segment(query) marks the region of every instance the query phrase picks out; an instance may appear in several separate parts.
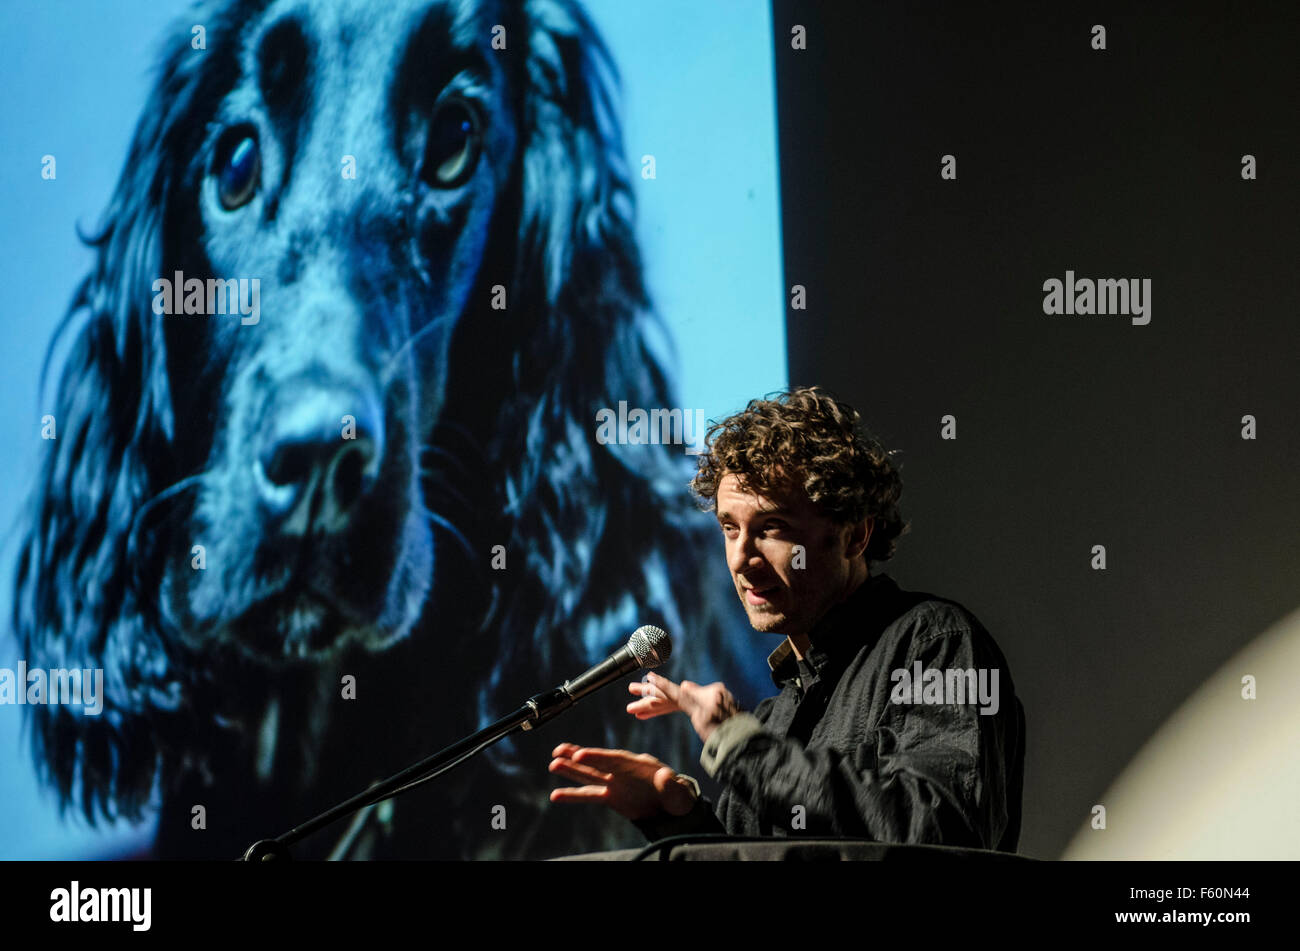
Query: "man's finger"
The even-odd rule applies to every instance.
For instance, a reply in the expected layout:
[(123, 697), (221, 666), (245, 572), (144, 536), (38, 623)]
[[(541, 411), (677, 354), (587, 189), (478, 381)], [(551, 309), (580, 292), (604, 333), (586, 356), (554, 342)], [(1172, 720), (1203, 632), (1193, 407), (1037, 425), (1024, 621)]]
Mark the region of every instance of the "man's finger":
[(574, 762), (590, 766), (609, 773), (618, 772), (626, 772), (630, 769), (642, 765), (635, 755), (626, 751), (595, 748), (583, 748), (573, 755)]
[(561, 769), (567, 769), (569, 773), (579, 773), (586, 778), (581, 782), (607, 782), (613, 779), (612, 775), (599, 769), (578, 763), (562, 756), (556, 756), (548, 768), (553, 772), (557, 772)]
[(662, 793), (668, 791), (673, 785), (682, 785), (677, 778), (678, 775), (675, 770), (668, 766), (664, 766), (657, 770), (652, 778), (652, 783), (657, 790)]
[(666, 699), (664, 693), (652, 683), (634, 681), (629, 684), (629, 691), (646, 699)]
[(628, 706), (639, 705), (647, 707), (651, 706), (671, 709), (676, 706), (663, 697), (652, 696), (643, 697), (638, 700), (630, 702)]
[(647, 676), (647, 681), (660, 690), (667, 699), (675, 703), (678, 701), (678, 697), (680, 690), (679, 686), (674, 682), (654, 673), (650, 673)]
[(582, 747), (575, 744), (566, 742), (556, 746), (552, 753), (552, 757), (569, 757)]
[(551, 773), (559, 775), (585, 785), (606, 785), (614, 778), (610, 774), (588, 767), (580, 766), (567, 759), (554, 759), (548, 768)]
[(551, 802), (559, 803), (566, 802), (602, 802), (608, 798), (607, 786), (584, 786), (582, 787), (563, 787), (552, 790), (549, 797)]
[(669, 705), (664, 701), (656, 698), (639, 700), (627, 705), (626, 711), (643, 720), (662, 716), (676, 711), (675, 706)]
[(662, 713), (672, 712), (678, 709), (677, 703), (667, 695), (664, 690), (654, 684), (647, 682), (634, 682), (629, 685), (629, 692), (638, 695), (645, 701), (656, 701), (662, 705)]
[(663, 701), (664, 699), (661, 693), (649, 684), (641, 684), (635, 682), (629, 685), (629, 692), (640, 697), (642, 702)]

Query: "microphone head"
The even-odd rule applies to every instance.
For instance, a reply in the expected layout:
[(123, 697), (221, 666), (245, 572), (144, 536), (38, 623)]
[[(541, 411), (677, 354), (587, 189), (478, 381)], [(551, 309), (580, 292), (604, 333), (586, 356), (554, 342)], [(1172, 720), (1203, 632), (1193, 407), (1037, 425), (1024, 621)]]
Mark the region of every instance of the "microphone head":
[(660, 628), (652, 625), (643, 625), (632, 634), (627, 645), (641, 668), (654, 668), (667, 661), (671, 655), (671, 640), (668, 634)]

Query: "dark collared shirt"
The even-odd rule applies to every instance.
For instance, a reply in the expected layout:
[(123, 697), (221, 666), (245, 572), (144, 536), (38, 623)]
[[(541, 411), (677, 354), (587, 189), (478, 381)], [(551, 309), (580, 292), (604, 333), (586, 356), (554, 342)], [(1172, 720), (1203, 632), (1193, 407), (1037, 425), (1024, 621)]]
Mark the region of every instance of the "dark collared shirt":
[(650, 839), (689, 832), (719, 832), (749, 836), (850, 836), (885, 842), (941, 844), (1015, 852), (1020, 830), (1024, 750), (1024, 714), (1003, 654), (978, 620), (960, 604), (928, 594), (902, 591), (887, 574), (870, 575), (849, 598), (832, 609), (810, 633), (811, 648), (800, 662), (786, 640), (768, 659), (779, 695), (763, 700), (753, 714), (734, 715), (712, 733), (701, 758), (706, 770), (724, 785), (716, 808), (704, 798), (683, 818), (663, 817), (636, 823)]

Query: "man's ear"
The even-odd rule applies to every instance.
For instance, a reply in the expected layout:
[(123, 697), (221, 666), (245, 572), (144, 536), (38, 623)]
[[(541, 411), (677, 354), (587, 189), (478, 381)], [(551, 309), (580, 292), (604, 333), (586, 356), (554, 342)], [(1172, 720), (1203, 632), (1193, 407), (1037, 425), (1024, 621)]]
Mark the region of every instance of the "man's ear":
[(845, 555), (850, 560), (856, 559), (866, 551), (871, 535), (874, 529), (874, 519), (866, 518), (859, 522), (850, 525)]

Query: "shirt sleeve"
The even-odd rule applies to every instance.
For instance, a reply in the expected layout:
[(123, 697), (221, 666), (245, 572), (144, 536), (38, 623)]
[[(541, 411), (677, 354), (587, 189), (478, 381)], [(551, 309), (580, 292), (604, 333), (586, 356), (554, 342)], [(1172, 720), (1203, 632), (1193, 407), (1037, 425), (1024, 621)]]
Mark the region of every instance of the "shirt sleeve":
[[(813, 747), (771, 733), (752, 717), (733, 717), (711, 735), (701, 762), (767, 824), (826, 835), (860, 837), (885, 842), (938, 844), (995, 849), (1007, 827), (1008, 758), (1016, 743), (1016, 701), (1006, 671), (993, 681), (997, 654), (986, 650), (979, 636), (968, 629), (912, 638), (901, 666), (911, 674), (919, 660), (923, 670), (984, 669), (995, 699), (982, 714), (978, 697), (967, 703), (902, 703), (897, 680), (879, 720), (852, 748)], [(800, 815), (802, 806), (803, 827), (793, 823)]]

